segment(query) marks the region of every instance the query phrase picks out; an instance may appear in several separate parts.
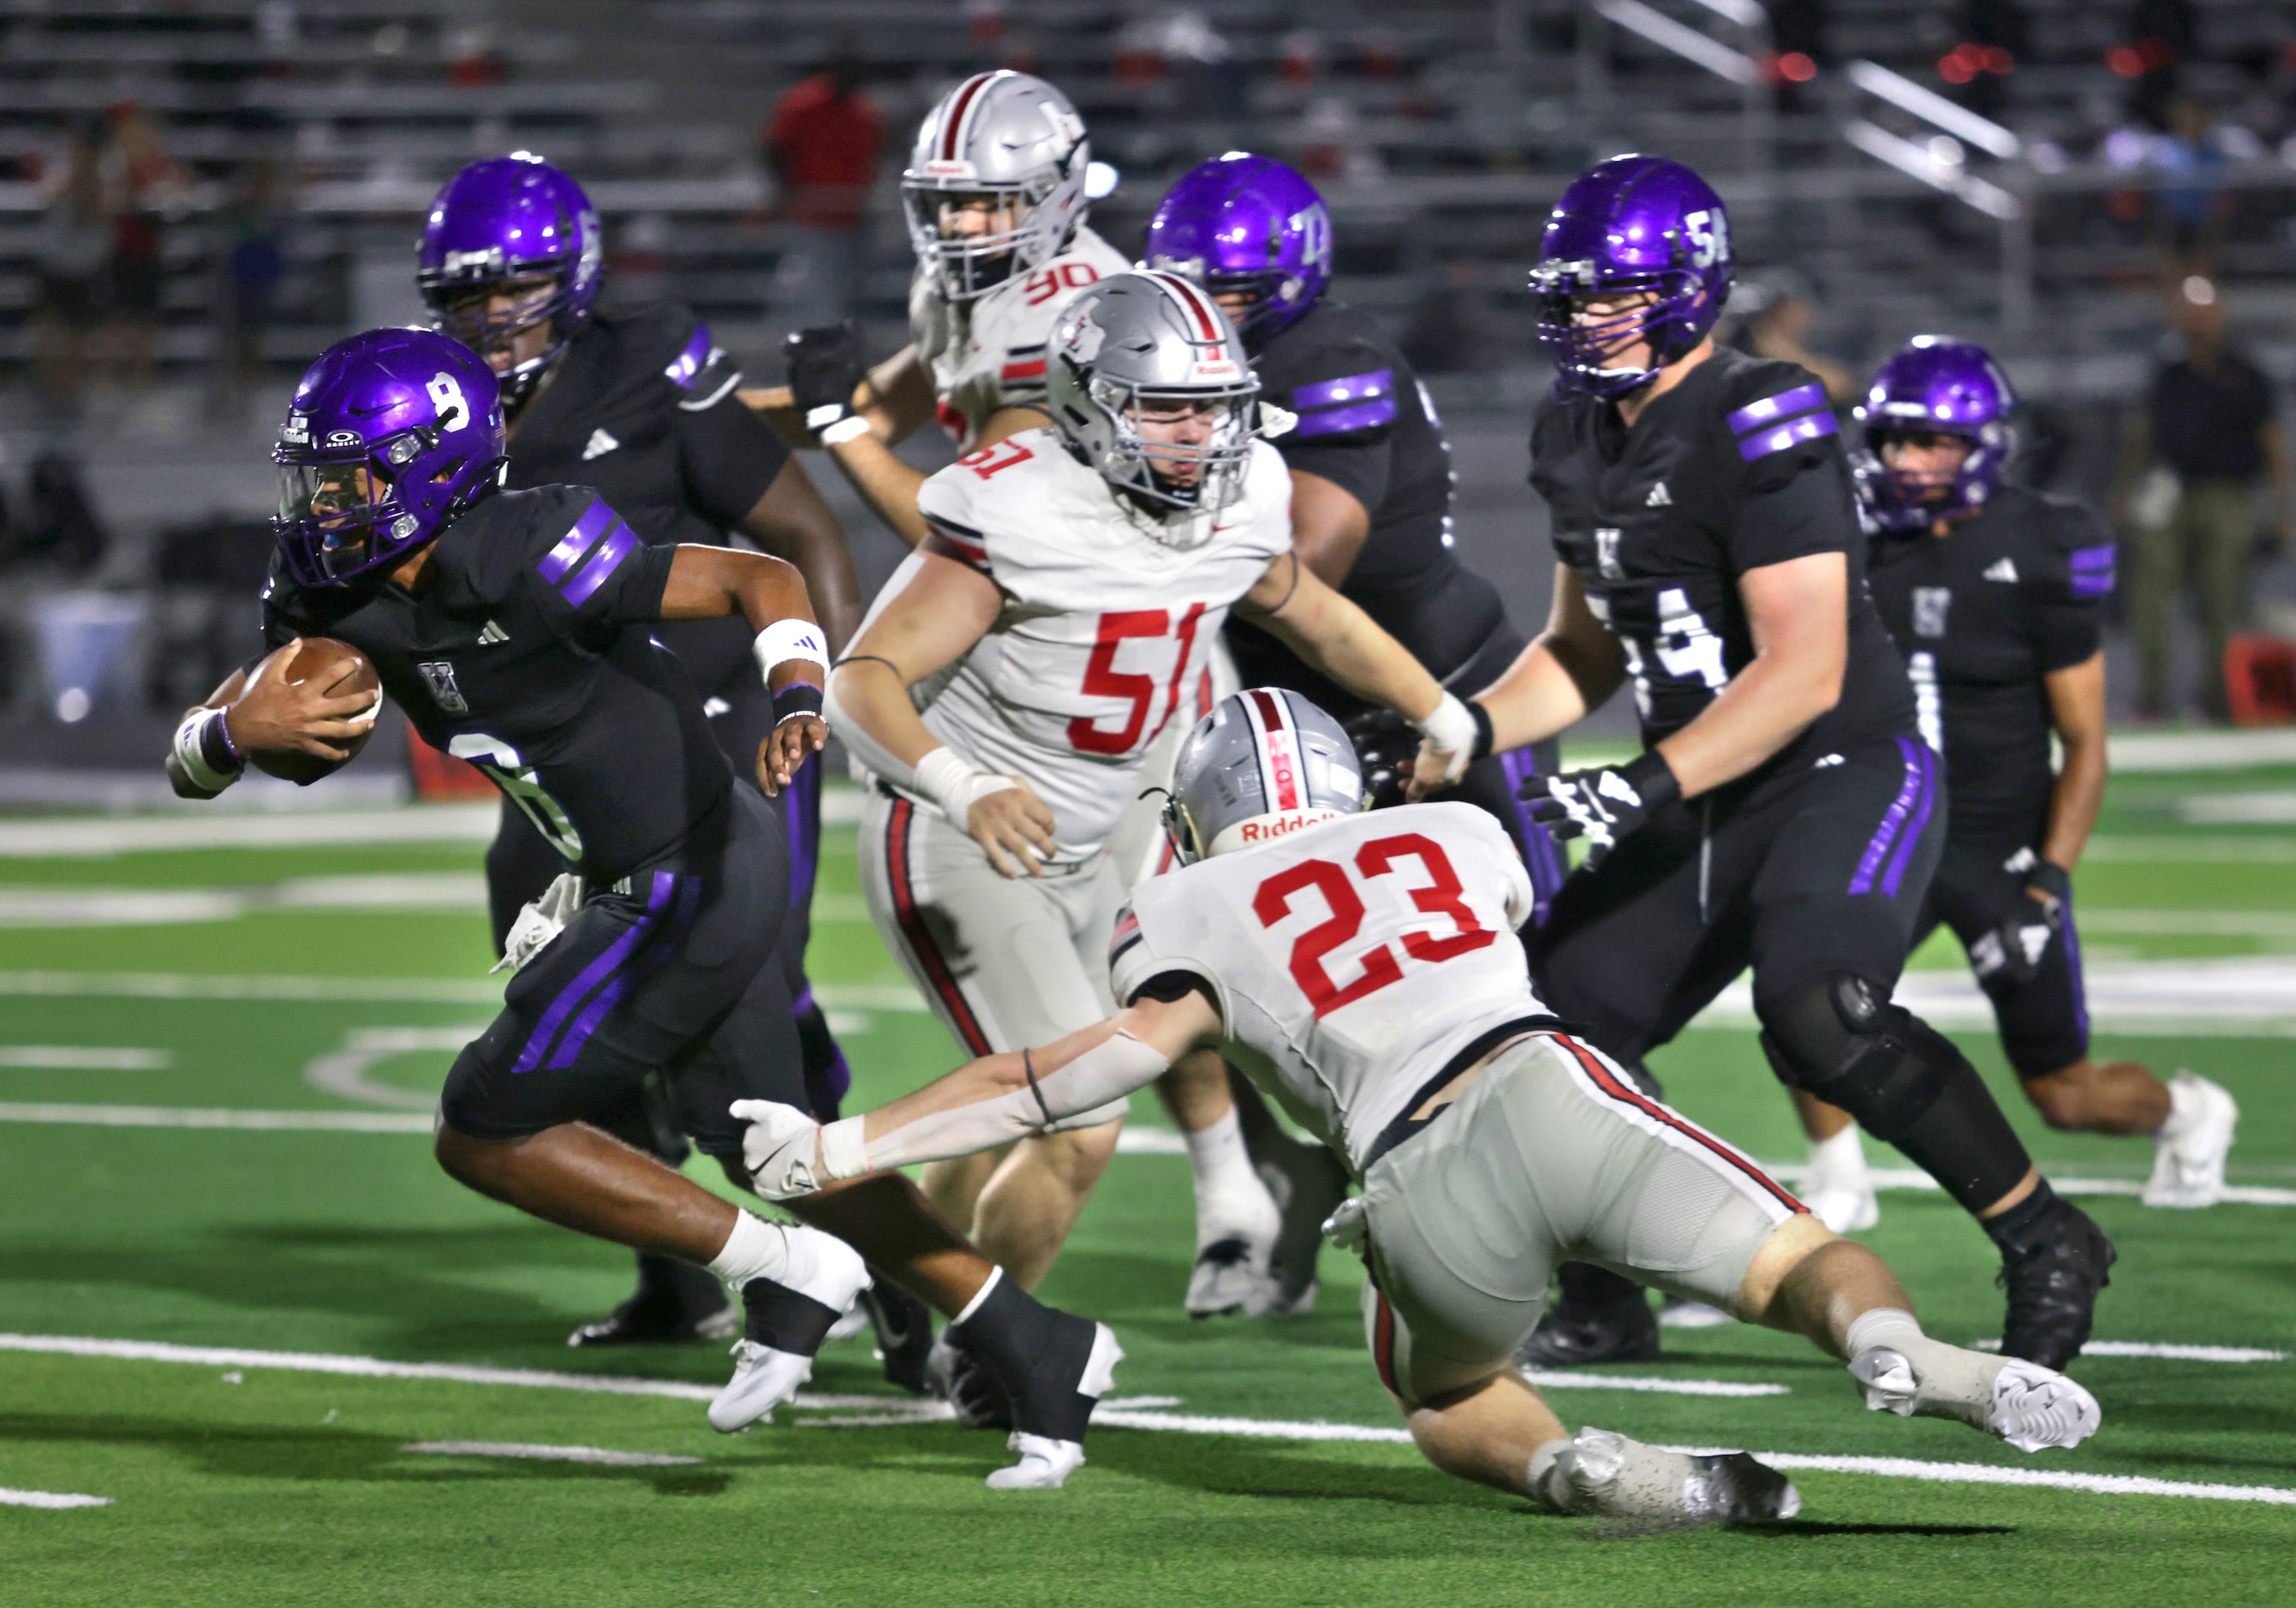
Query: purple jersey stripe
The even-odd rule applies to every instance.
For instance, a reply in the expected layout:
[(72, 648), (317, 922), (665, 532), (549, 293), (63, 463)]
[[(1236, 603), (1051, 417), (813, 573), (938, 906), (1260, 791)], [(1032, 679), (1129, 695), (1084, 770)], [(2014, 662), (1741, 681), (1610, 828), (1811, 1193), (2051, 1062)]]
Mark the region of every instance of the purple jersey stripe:
[(1902, 834), (1882, 882), (1882, 893), (1892, 898), (1898, 897), (1903, 878), (1932, 814), (1936, 797), (1939, 759), (1924, 743), (1913, 743), (1923, 771), (1922, 787), (1914, 815)]
[(2113, 569), (2115, 562), (2115, 546), (2109, 543), (2072, 550), (2070, 555), (2070, 567), (2076, 570)]
[(2073, 575), (2070, 579), (2070, 590), (2072, 596), (2084, 599), (2102, 597), (2110, 594), (2115, 587), (2115, 575), (2111, 570), (2100, 572)]
[(1289, 406), (1297, 413), (1393, 396), (1392, 368), (1383, 368), (1374, 372), (1304, 384), (1294, 389)]
[(1847, 890), (1851, 896), (1870, 892), (1883, 862), (1921, 792), (1924, 773), (1919, 755), (1926, 751), (1924, 746), (1913, 740), (1902, 737), (1897, 740), (1904, 760), (1905, 775), (1899, 793), (1884, 815), (1865, 850)]
[(514, 1075), (529, 1071), (537, 1066), (560, 1027), (590, 993), (614, 972), (642, 941), (667, 902), (676, 878), (657, 871), (646, 911), (623, 935), (606, 948), (556, 997), (543, 1015), (511, 1071)]
[(593, 502), (568, 532), (537, 565), (538, 572), (553, 585), (560, 581), (617, 519), (612, 510), (600, 498)]
[(1749, 462), (1801, 442), (1837, 432), (1839, 423), (1831, 411), (1811, 414), (1775, 428), (1766, 429), (1742, 439), (1739, 444), (1742, 458)]
[(1794, 414), (1804, 413), (1822, 406), (1825, 399), (1822, 385), (1814, 382), (1750, 404), (1728, 414), (1726, 423), (1734, 432), (1742, 436), (1751, 431)]
[(1296, 439), (1307, 439), (1373, 428), (1391, 423), (1398, 415), (1398, 407), (1393, 397), (1384, 397), (1353, 406), (1301, 414), (1292, 433)]
[(2099, 545), (2074, 550), (2070, 554), (2070, 593), (2076, 598), (2092, 598), (2105, 595), (2113, 589), (2116, 578), (2115, 547), (2111, 544)]
[[(630, 980), (660, 971), (669, 962), (686, 936), (699, 907), (700, 880), (657, 872), (657, 889), (664, 876), (677, 886), (676, 908), (666, 928), (657, 932), (647, 951), (635, 964), (613, 977), (570, 1027), (545, 1070), (562, 1070), (571, 1065), (604, 1016), (621, 999)], [(646, 921), (652, 921), (660, 899), (652, 899)]]
[(641, 544), (627, 524), (618, 524), (578, 574), (561, 588), (563, 598), (578, 610)]
[(713, 345), (707, 324), (697, 324), (693, 333), (681, 352), (664, 370), (665, 376), (681, 389), (690, 390), (708, 360)]

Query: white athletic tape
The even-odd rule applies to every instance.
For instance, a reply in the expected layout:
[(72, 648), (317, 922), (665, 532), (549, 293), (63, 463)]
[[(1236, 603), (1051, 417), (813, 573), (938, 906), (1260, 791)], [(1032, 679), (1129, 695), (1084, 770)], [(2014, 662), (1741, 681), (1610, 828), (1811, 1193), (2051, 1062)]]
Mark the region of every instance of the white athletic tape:
[(89, 1495), (0, 1488), (0, 1505), (49, 1509), (65, 1509), (111, 1505), (114, 1498)]
[(543, 1444), (454, 1440), (410, 1443), (399, 1448), (404, 1452), (429, 1455), (494, 1457), (631, 1467), (693, 1465), (703, 1460), (693, 1456), (640, 1453), (579, 1446), (557, 1446)]

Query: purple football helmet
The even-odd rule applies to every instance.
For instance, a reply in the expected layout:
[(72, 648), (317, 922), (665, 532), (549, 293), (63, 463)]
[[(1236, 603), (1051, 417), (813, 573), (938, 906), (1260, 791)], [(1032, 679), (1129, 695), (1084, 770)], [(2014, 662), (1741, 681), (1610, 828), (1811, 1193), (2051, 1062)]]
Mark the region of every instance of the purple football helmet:
[[(1995, 493), (2017, 443), (2011, 420), (2017, 400), (2005, 375), (1989, 354), (1975, 344), (1943, 336), (1917, 336), (1882, 365), (1854, 415), (1861, 422), (1870, 458), (1859, 464), (1857, 480), (1865, 511), (1874, 526), (1887, 532), (1926, 531), (1937, 520), (1968, 516), (1980, 510)], [(1883, 444), (1891, 436), (1941, 436), (1960, 438), (1970, 450), (1957, 469), (1941, 473), (1896, 470), (1882, 461)]]
[[(1691, 168), (1668, 160), (1637, 153), (1610, 158), (1586, 171), (1568, 187), (1549, 217), (1529, 284), (1539, 301), (1538, 332), (1558, 367), (1556, 394), (1615, 398), (1638, 389), (1665, 365), (1687, 354), (1706, 336), (1721, 311), (1732, 282), (1732, 258), (1726, 212), (1717, 193)], [(1595, 322), (1580, 322), (1578, 304), (1590, 296), (1620, 297), (1646, 292), (1647, 304)], [(1648, 367), (1611, 366), (1620, 349), (1646, 339), (1652, 350)]]
[(1333, 234), (1328, 209), (1312, 185), (1292, 167), (1270, 158), (1234, 151), (1201, 163), (1181, 177), (1161, 201), (1148, 227), (1144, 253), (1147, 267), (1186, 276), (1218, 297), (1241, 292), (1248, 300), (1234, 320), (1252, 349), (1310, 311), (1330, 279)]
[[(602, 277), (603, 245), (598, 216), (582, 189), (564, 172), (529, 152), (470, 163), (447, 183), (433, 202), (420, 242), (417, 281), (439, 328), (497, 365), (504, 403), (513, 412), (529, 397), (591, 312)], [(513, 342), (520, 332), (545, 322), (550, 325), (550, 342), (541, 354), (522, 363), (512, 360)], [(520, 281), (538, 281), (529, 294), (504, 297), (505, 290)]]
[(340, 585), (398, 561), (406, 552), (434, 538), (449, 519), (498, 487), (507, 460), (497, 380), (491, 368), (463, 344), (441, 333), (418, 329), (377, 329), (341, 340), (323, 354), (299, 381), (273, 458), (280, 467), (282, 498), (274, 527), (289, 572), (299, 584), (312, 587)]

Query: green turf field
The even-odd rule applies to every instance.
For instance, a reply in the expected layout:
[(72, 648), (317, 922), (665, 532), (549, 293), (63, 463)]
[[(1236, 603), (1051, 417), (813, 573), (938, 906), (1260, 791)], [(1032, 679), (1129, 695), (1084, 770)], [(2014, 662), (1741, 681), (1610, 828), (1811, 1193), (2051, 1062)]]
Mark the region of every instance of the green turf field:
[[(2104, 1405), (2104, 1431), (2079, 1451), (2024, 1457), (1956, 1425), (1865, 1414), (1841, 1368), (1786, 1337), (1735, 1329), (1669, 1332), (1670, 1361), (1620, 1374), (1726, 1394), (1577, 1387), (1552, 1392), (1563, 1416), (1667, 1442), (1742, 1446), (1801, 1460), (1802, 1518), (1752, 1531), (1652, 1533), (1546, 1517), (1432, 1473), (1405, 1444), (1361, 1344), (1355, 1268), (1333, 1253), (1313, 1317), (1193, 1325), (1180, 1312), (1193, 1222), (1184, 1160), (1148, 1150), (1119, 1157), (1045, 1293), (1113, 1325), (1127, 1348), (1117, 1423), (1095, 1429), (1089, 1464), (1062, 1493), (989, 1493), (980, 1480), (1004, 1458), (996, 1438), (929, 1420), (882, 1384), (865, 1339), (824, 1352), (804, 1409), (731, 1440), (709, 1432), (700, 1405), (726, 1367), (716, 1349), (573, 1353), (562, 1336), (624, 1293), (627, 1256), (514, 1215), (455, 1187), (429, 1161), (425, 1111), (460, 1031), (489, 1014), (477, 841), (373, 846), (156, 850), (0, 858), (0, 1489), (108, 1498), (72, 1509), (0, 1505), (0, 1604), (1243, 1603), (2237, 1603), (2284, 1601), (2296, 1527), (2296, 1363), (2098, 1355), (2077, 1369)], [(2250, 1198), (2199, 1214), (2146, 1211), (2131, 1197), (2150, 1146), (2046, 1134), (2016, 1098), (1988, 1033), (1953, 1023), (2053, 1172), (2108, 1192), (2083, 1197), (2122, 1251), (2099, 1334), (2119, 1342), (2296, 1350), (2296, 1118), (2283, 1097), (2296, 1016), (2296, 826), (2243, 825), (2296, 799), (2296, 770), (2123, 778), (2079, 890), (2090, 972), (2137, 1003), (2126, 1016), (2100, 1002), (2099, 1052), (2202, 1071), (2232, 1088), (2246, 1113), (2232, 1173)], [(832, 832), (812, 961), (871, 1103), (954, 1062), (951, 1043), (918, 1007), (861, 913), (849, 830)], [(1870, 1240), (1904, 1274), (1934, 1333), (1962, 1341), (1999, 1333), (1988, 1244), (1938, 1194), (1898, 1189)], [(1658, 1059), (1678, 1104), (1764, 1159), (1797, 1156), (1791, 1117), (1747, 1029), (1725, 1016)], [(644, 1378), (628, 1393), (393, 1373), (342, 1358)], [(2079, 1477), (2071, 1487), (1975, 1483), (1989, 1470)], [(561, 1448), (556, 1459), (415, 1448), (473, 1444)], [(2267, 800), (2194, 818), (2193, 792)], [(1945, 983), (1958, 957), (1933, 946), (1918, 962)]]

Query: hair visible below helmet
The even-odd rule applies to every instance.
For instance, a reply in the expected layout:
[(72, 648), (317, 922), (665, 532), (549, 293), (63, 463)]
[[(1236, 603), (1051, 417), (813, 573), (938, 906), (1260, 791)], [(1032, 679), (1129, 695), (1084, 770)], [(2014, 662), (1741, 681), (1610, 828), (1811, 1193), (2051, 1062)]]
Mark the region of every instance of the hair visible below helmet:
[(338, 586), (395, 562), (406, 552), (434, 538), (448, 520), (498, 487), (506, 461), (497, 381), (491, 369), (465, 346), (439, 332), (417, 329), (378, 329), (350, 337), (323, 352), (299, 383), (273, 458), (280, 469), (283, 498), (273, 525), (289, 572), (303, 587)]
[(1308, 826), (1359, 811), (1364, 800), (1360, 769), (1354, 749), (1337, 720), (1298, 693), (1278, 688), (1253, 688), (1228, 696), (1194, 726), (1180, 747), (1164, 820), (1179, 857), (1185, 863), (1275, 841)]
[[(1538, 299), (1538, 332), (1557, 366), (1556, 393), (1612, 398), (1629, 393), (1699, 345), (1721, 313), (1733, 279), (1726, 214), (1718, 195), (1695, 172), (1680, 163), (1648, 155), (1625, 154), (1597, 163), (1569, 185), (1549, 217), (1529, 284)], [(1647, 292), (1649, 304), (1595, 322), (1580, 322), (1578, 302), (1591, 296), (1623, 297)], [(1652, 352), (1647, 367), (1610, 367), (1620, 349), (1647, 339)]]
[(1218, 295), (1242, 293), (1249, 301), (1236, 322), (1248, 344), (1256, 347), (1311, 310), (1330, 280), (1333, 243), (1330, 213), (1319, 193), (1304, 176), (1280, 160), (1247, 152), (1232, 152), (1198, 165), (1179, 179), (1161, 201), (1148, 227), (1143, 257), (1148, 267), (1185, 276)]
[[(1214, 515), (1238, 496), (1254, 439), (1259, 388), (1235, 330), (1207, 292), (1172, 274), (1135, 271), (1103, 279), (1077, 296), (1054, 331), (1047, 369), (1047, 404), (1055, 428), (1072, 454), (1148, 513)], [(1155, 403), (1206, 402), (1213, 408), (1212, 431), (1202, 445), (1151, 444), (1138, 428), (1141, 409)], [(1159, 523), (1155, 534), (1168, 545), (1193, 547), (1210, 538), (1211, 521), (1206, 518)], [(1175, 482), (1168, 471), (1188, 464), (1201, 466), (1193, 483)]]
[[(1980, 510), (1997, 490), (2017, 442), (2011, 419), (2017, 401), (2005, 373), (1984, 348), (1945, 336), (1923, 334), (1885, 361), (1854, 414), (1863, 425), (1869, 460), (1859, 464), (1856, 481), (1866, 516), (1881, 529), (1894, 532), (1924, 531), (1940, 518), (1964, 516)], [(1881, 457), (1887, 438), (1908, 434), (1955, 436), (1969, 443), (1969, 452), (1956, 471), (1937, 474), (1893, 470)]]
[[(1044, 80), (1007, 69), (971, 77), (942, 99), (924, 119), (901, 182), (905, 212), (916, 259), (936, 274), (943, 294), (952, 301), (970, 300), (1059, 255), (1086, 215), (1089, 148), (1083, 122), (1065, 95)], [(1012, 227), (969, 235), (943, 233), (945, 205), (969, 196), (1018, 200), (1019, 214)]]
[[(564, 172), (529, 152), (472, 162), (447, 183), (432, 203), (420, 242), (417, 283), (439, 329), (480, 354), (504, 349), (521, 330), (548, 321), (551, 341), (540, 357), (512, 365), (499, 377), (504, 402), (514, 412), (532, 393), (591, 313), (602, 276), (603, 242), (597, 213), (580, 186)], [(512, 281), (545, 276), (556, 282), (549, 292), (506, 313), (491, 311), (489, 301)]]

